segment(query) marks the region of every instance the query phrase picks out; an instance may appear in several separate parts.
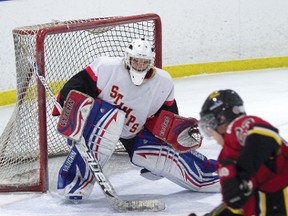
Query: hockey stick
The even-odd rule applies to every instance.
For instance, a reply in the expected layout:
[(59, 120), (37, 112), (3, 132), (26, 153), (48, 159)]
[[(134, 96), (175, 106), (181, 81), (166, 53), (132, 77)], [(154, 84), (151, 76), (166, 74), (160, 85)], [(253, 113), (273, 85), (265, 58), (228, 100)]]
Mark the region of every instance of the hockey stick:
[[(224, 203), (221, 203), (208, 213), (207, 213), (204, 215), (202, 216), (220, 216), (220, 214), (224, 212), (226, 209), (227, 211), (227, 209)], [(198, 216), (194, 213), (191, 213), (187, 216)]]
[[(94, 157), (86, 143), (84, 137), (82, 136), (80, 141), (75, 145), (81, 156), (85, 160), (94, 176), (101, 189), (111, 206), (116, 210), (120, 212), (131, 211), (160, 211), (165, 209), (165, 204), (159, 200), (156, 199), (152, 200), (124, 200), (119, 197), (116, 192), (114, 188), (110, 182), (103, 173), (102, 168), (99, 163), (97, 159)], [(53, 92), (50, 88), (45, 78), (42, 74), (32, 57), (27, 55), (27, 59), (31, 66), (33, 71), (39, 79), (47, 92), (50, 96), (52, 101), (61, 114), (62, 108), (58, 102)], [(25, 47), (22, 47), (25, 51)]]

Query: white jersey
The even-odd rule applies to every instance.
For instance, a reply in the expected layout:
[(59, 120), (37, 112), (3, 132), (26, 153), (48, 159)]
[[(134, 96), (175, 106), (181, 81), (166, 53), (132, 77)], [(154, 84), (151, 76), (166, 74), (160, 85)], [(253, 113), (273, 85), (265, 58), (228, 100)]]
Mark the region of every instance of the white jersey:
[(121, 137), (126, 139), (131, 138), (137, 134), (143, 127), (146, 121), (146, 119), (154, 115), (164, 103), (168, 105), (174, 103), (174, 85), (171, 76), (164, 70), (153, 67), (153, 74), (139, 86), (134, 85), (131, 80), (129, 73), (125, 67), (124, 58), (116, 57), (100, 57), (95, 59), (93, 63), (86, 67), (86, 69), (91, 77), (97, 84), (96, 89), (99, 94), (98, 97), (110, 103), (115, 105), (126, 112), (126, 121), (122, 132)]

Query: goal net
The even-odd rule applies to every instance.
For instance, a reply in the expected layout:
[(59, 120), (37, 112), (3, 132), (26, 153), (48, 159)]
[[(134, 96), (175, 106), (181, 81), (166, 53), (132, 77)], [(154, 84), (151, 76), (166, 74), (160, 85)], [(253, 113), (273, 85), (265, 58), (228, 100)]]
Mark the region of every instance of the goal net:
[(55, 131), (58, 118), (51, 115), (53, 103), (41, 83), (34, 74), (31, 65), (31, 58), (37, 65), (55, 95), (57, 94), (68, 79), (91, 63), (96, 56), (124, 56), (124, 52), (130, 41), (136, 38), (145, 38), (153, 44), (156, 54), (155, 65), (162, 68), (162, 60), (161, 21), (159, 16), (155, 14), (143, 14), (134, 16), (94, 18), (78, 20), (62, 21), (54, 21), (50, 23), (14, 28), (13, 33), (16, 62), (17, 94), (17, 99), (14, 111), (0, 138), (0, 191), (48, 191), (48, 158), (67, 154), (70, 149), (65, 139)]

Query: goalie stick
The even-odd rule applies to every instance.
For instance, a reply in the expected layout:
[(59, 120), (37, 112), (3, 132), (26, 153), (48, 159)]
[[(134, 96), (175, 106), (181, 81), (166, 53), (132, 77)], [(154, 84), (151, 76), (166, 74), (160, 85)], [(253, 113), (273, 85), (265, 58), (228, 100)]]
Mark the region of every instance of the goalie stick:
[[(116, 192), (114, 188), (110, 182), (105, 176), (101, 167), (97, 159), (94, 157), (89, 148), (86, 144), (84, 137), (82, 136), (79, 142), (75, 145), (77, 149), (82, 157), (87, 163), (97, 182), (108, 201), (111, 206), (116, 210), (120, 212), (131, 211), (160, 211), (165, 209), (165, 204), (158, 199), (148, 200), (124, 200), (119, 197)], [(27, 59), (31, 66), (33, 71), (39, 79), (51, 98), (52, 101), (61, 114), (62, 108), (58, 102), (54, 94), (50, 88), (45, 78), (42, 74), (35, 62), (33, 60), (31, 56), (27, 55)], [(28, 54), (25, 48), (21, 45), (22, 49)]]
[[(222, 214), (225, 212), (223, 211), (228, 211), (228, 210), (224, 203), (221, 203), (208, 213), (207, 213), (202, 216), (220, 216), (221, 214), (224, 215), (226, 214)], [(194, 213), (191, 213), (187, 216), (198, 216)]]

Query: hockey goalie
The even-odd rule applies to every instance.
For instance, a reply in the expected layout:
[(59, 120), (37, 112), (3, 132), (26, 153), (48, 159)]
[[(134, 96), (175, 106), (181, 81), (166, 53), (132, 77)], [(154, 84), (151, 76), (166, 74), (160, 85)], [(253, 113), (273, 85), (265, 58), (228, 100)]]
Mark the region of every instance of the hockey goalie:
[(72, 141), (79, 136), (83, 136), (89, 148), (102, 167), (110, 158), (119, 140), (124, 145), (132, 163), (140, 168), (142, 176), (152, 180), (156, 180), (164, 177), (181, 186), (192, 191), (219, 192), (219, 179), (216, 173), (216, 167), (215, 160), (209, 159), (195, 150), (201, 146), (202, 140), (198, 130), (198, 121), (194, 118), (185, 118), (178, 115), (178, 109), (174, 94), (174, 86), (171, 76), (165, 71), (154, 66), (155, 54), (154, 49), (148, 41), (143, 39), (134, 39), (127, 48), (124, 57), (98, 57), (89, 65), (68, 80), (59, 93), (58, 100), (64, 109), (60, 114), (55, 108), (52, 115), (60, 115), (58, 126), (59, 133), (68, 138), (68, 142), (72, 148), (59, 172), (58, 183), (58, 189), (69, 199), (81, 199), (89, 196), (92, 190), (95, 181), (94, 177)]

